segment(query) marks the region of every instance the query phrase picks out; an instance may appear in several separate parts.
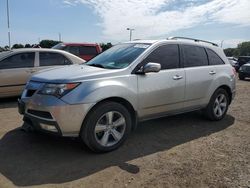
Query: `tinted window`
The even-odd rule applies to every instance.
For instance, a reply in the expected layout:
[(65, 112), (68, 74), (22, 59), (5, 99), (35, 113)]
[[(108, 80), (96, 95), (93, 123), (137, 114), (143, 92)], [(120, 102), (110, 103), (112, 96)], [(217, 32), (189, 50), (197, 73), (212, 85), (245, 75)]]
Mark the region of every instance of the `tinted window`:
[(80, 55), (97, 55), (96, 47), (94, 46), (81, 46), (80, 45), (79, 50)]
[(207, 49), (207, 52), (209, 60), (209, 64), (212, 65), (219, 65), (224, 64), (224, 63), (218, 55), (213, 51), (209, 49)]
[(0, 69), (5, 69), (18, 68), (22, 68), (33, 67), (34, 65), (34, 61), (35, 53), (33, 52), (29, 53), (22, 53), (10, 56), (10, 57), (3, 59), (0, 63)]
[(162, 70), (167, 69), (171, 69), (180, 67), (179, 66), (179, 52), (178, 45), (172, 44), (168, 45), (161, 46), (159, 47), (150, 54), (144, 61), (146, 62), (150, 62), (159, 63), (161, 64), (161, 68)]
[(75, 54), (73, 55), (79, 56), (80, 52), (79, 51), (79, 47), (77, 46), (67, 46), (67, 48), (66, 46), (64, 50), (69, 52), (70, 53)]
[(182, 46), (184, 58), (184, 66), (187, 67), (204, 66), (208, 65), (208, 62), (207, 55), (204, 48), (196, 46), (186, 45), (184, 45)]
[(67, 65), (72, 64), (67, 58), (60, 54), (56, 53), (44, 52), (40, 52), (39, 61), (40, 59), (40, 66), (45, 66), (62, 65)]

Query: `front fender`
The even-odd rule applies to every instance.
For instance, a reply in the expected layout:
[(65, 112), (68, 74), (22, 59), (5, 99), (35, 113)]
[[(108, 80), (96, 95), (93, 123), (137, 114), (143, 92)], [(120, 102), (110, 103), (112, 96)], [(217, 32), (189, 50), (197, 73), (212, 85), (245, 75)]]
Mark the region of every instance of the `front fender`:
[(132, 75), (132, 76), (105, 79), (91, 80), (85, 81), (72, 91), (61, 99), (69, 104), (90, 103), (97, 103), (102, 100), (112, 97), (118, 97), (123, 98), (129, 102), (135, 108), (133, 109), (137, 109), (137, 81), (136, 76)]

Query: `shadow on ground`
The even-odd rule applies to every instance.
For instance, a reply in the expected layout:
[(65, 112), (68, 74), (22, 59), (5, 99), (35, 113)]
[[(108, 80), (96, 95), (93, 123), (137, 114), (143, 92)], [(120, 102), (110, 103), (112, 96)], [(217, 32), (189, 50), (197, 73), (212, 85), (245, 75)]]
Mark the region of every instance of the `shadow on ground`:
[(228, 127), (234, 123), (234, 118), (228, 114), (222, 121), (217, 122), (213, 122), (205, 120), (196, 112), (177, 116), (148, 121), (140, 124), (135, 132), (132, 133), (124, 145), (117, 150), (109, 153), (101, 154), (95, 154), (83, 147), (79, 141), (68, 138), (61, 138), (48, 136), (35, 133), (26, 133), (16, 129), (7, 133), (0, 141), (0, 173), (18, 186), (23, 186), (40, 185), (52, 183), (63, 183), (79, 179), (97, 172), (111, 166), (118, 166), (122, 169), (135, 174), (141, 170), (138, 166), (126, 163), (128, 161), (151, 154), (161, 151), (170, 149), (175, 146), (185, 143), (198, 138), (203, 137), (222, 130)]
[(9, 108), (13, 108), (17, 107), (17, 103), (18, 97), (10, 97), (6, 98), (0, 98), (0, 109)]

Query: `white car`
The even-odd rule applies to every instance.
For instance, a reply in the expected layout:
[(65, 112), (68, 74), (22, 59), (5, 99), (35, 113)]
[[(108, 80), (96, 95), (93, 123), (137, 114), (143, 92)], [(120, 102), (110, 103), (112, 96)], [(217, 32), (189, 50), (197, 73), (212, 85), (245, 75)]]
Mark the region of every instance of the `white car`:
[(75, 64), (80, 64), (85, 62), (84, 60), (72, 54), (65, 51), (52, 49), (24, 48), (25, 49), (20, 49), (3, 52), (0, 53), (0, 97), (8, 97), (21, 95), (21, 93), (27, 81), (35, 72), (53, 67), (57, 67)]

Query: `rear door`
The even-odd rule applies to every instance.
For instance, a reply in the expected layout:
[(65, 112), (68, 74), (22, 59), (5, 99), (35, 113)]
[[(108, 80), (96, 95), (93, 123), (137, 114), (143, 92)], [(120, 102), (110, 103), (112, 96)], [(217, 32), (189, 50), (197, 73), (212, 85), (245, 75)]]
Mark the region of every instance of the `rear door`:
[(97, 55), (98, 55), (98, 53), (96, 47), (97, 46), (79, 46), (79, 54), (81, 58), (87, 61), (88, 61)]
[(22, 53), (18, 53), (8, 57), (4, 59), (0, 62), (0, 96), (9, 96), (20, 95), (27, 81), (30, 77), (32, 74), (34, 70), (35, 52), (24, 52)]
[(185, 76), (184, 69), (180, 67), (179, 48), (177, 44), (167, 44), (157, 48), (144, 60), (143, 64), (150, 62), (158, 63), (161, 64), (161, 68), (160, 72), (156, 73), (148, 73), (144, 75), (138, 75), (138, 93), (139, 111), (139, 115), (142, 118), (150, 118), (150, 116), (160, 115), (183, 108), (184, 93), (185, 85)]
[(186, 77), (185, 101), (184, 106), (184, 107), (188, 108), (192, 108), (199, 107), (202, 103), (203, 99), (204, 100), (215, 77), (216, 70), (215, 70), (214, 66), (209, 66), (208, 61), (207, 54), (204, 48), (199, 46), (187, 45), (181, 45), (181, 49), (183, 57)]

